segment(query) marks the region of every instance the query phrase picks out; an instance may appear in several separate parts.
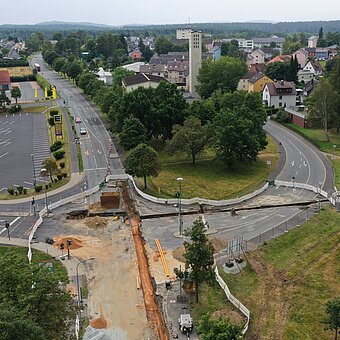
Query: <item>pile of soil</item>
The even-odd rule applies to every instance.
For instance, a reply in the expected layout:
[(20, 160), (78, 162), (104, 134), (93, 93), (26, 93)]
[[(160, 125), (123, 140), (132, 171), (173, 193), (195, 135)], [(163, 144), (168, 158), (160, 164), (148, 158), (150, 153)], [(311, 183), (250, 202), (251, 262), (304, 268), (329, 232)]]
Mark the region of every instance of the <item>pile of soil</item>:
[(69, 247), (70, 250), (78, 249), (84, 246), (82, 240), (72, 236), (59, 236), (55, 237), (54, 238), (55, 241), (53, 245), (57, 248), (60, 249), (60, 245), (63, 244), (64, 244), (64, 248), (67, 249), (67, 241), (70, 240), (72, 241), (71, 245)]
[(107, 322), (103, 316), (101, 315), (99, 318), (91, 320), (90, 323), (91, 326), (96, 329), (103, 329), (107, 328)]
[(98, 229), (107, 227), (108, 223), (108, 220), (105, 218), (97, 216), (93, 217), (86, 218), (84, 222), (87, 227), (94, 229)]
[(89, 210), (93, 212), (105, 211), (106, 209), (103, 207), (102, 207), (100, 202), (95, 202), (97, 203), (92, 203), (94, 204), (90, 205)]

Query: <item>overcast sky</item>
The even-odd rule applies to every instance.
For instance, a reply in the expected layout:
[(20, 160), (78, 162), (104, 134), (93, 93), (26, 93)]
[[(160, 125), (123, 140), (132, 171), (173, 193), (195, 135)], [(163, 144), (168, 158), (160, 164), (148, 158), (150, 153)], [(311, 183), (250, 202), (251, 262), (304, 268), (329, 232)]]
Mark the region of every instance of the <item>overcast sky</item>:
[(188, 23), (189, 19), (191, 23), (198, 22), (227, 22), (264, 20), (277, 21), (340, 20), (340, 6), (338, 0), (308, 0), (298, 1), (294, 0), (276, 1), (228, 0), (120, 0), (73, 0), (41, 1), (37, 2), (25, 0), (1, 0), (0, 10), (1, 14), (0, 24), (31, 24), (48, 21), (92, 22), (112, 25), (135, 24)]

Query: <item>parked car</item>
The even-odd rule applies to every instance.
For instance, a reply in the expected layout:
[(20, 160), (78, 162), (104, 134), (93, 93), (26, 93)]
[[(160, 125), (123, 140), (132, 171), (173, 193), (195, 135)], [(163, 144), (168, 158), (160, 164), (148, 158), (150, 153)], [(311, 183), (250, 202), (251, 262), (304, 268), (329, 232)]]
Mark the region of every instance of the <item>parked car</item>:
[(86, 135), (87, 133), (87, 132), (86, 128), (82, 127), (80, 129), (80, 135)]
[(75, 119), (75, 123), (81, 123), (81, 118), (80, 117), (76, 117)]

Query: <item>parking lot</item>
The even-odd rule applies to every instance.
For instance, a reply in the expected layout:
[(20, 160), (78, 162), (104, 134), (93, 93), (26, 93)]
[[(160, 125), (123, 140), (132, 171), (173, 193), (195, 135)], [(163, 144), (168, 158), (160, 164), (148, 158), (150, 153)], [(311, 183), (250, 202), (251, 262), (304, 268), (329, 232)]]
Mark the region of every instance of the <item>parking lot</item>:
[[(21, 97), (17, 99), (19, 104), (21, 103), (34, 102), (38, 100), (40, 101), (44, 99), (45, 98), (44, 94), (44, 90), (41, 89), (37, 82), (33, 81), (30, 81), (26, 82), (12, 83), (12, 87), (19, 87), (21, 91)], [(12, 103), (15, 103), (15, 99), (12, 98)], [(36, 93), (36, 88), (37, 90), (37, 98), (35, 97)], [(8, 91), (9, 96), (10, 95), (10, 91)]]
[[(33, 185), (35, 176), (37, 184), (41, 184), (43, 180), (40, 176), (41, 163), (45, 159), (50, 157), (49, 142), (47, 128), (44, 115), (40, 113), (38, 114), (9, 114), (0, 116), (0, 194), (6, 193), (8, 187), (23, 186), (30, 189)], [(35, 170), (33, 175), (33, 169)]]

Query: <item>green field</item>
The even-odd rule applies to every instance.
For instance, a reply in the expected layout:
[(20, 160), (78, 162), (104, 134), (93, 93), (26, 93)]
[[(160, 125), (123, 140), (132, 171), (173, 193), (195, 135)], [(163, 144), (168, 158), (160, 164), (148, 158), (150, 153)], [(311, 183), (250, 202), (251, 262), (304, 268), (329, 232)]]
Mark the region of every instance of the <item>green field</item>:
[(269, 242), (247, 256), (248, 260), (246, 269), (237, 275), (226, 275), (221, 268), (220, 272), (232, 293), (250, 309), (252, 317), (249, 338), (261, 337), (268, 339), (280, 338), (285, 339), (333, 339), (335, 334), (324, 330), (324, 326), (321, 322), (324, 317), (324, 306), (326, 302), (340, 295), (340, 215), (334, 209), (329, 207), (303, 225), (276, 239)]
[[(170, 156), (164, 153), (160, 153), (160, 157), (163, 169), (157, 178), (148, 178), (148, 188), (146, 192), (155, 196), (167, 198), (175, 197), (175, 194), (178, 190), (178, 183), (176, 178), (183, 177), (182, 188), (182, 194), (184, 198), (200, 197), (211, 199), (226, 199), (241, 196), (254, 190), (262, 185), (276, 166), (278, 159), (278, 153), (276, 143), (268, 136), (268, 145), (267, 149), (261, 152), (257, 161), (253, 162), (237, 163), (233, 169), (228, 168), (222, 161), (215, 159), (215, 155), (210, 151), (200, 156), (194, 166), (185, 155)], [(267, 161), (271, 161), (271, 165), (267, 165)], [(140, 182), (140, 188), (142, 188), (142, 182)]]

